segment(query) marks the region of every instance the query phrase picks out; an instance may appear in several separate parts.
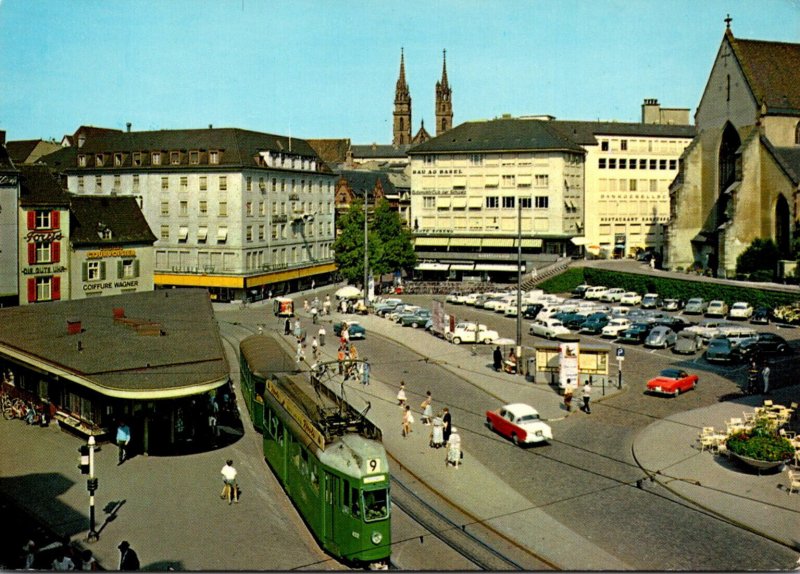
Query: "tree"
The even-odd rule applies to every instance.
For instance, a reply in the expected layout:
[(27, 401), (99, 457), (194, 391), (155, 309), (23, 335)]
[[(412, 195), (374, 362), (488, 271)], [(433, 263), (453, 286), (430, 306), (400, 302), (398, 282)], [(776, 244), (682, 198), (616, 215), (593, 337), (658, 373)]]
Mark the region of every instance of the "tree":
[[(383, 200), (376, 205), (373, 221), (369, 222), (368, 238), (369, 250), (369, 269), (374, 274), (382, 274), (413, 267), (416, 261), (410, 231), (404, 227), (398, 213), (392, 210), (387, 201)], [(363, 282), (364, 272), (364, 205), (362, 200), (356, 199), (351, 204), (350, 208), (337, 221), (338, 236), (334, 243), (335, 259), (339, 271), (349, 283)]]
[(768, 272), (771, 276), (775, 273), (779, 256), (778, 250), (776, 244), (770, 239), (765, 239), (757, 238), (737, 257), (736, 270), (737, 274), (749, 275), (755, 273), (762, 272)]

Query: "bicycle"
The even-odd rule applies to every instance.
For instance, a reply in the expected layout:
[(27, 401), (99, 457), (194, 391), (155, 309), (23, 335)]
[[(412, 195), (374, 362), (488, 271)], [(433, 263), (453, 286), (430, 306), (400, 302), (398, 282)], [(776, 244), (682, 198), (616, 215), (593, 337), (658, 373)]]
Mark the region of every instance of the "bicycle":
[(6, 393), (2, 393), (1, 406), (4, 420), (11, 420), (17, 418), (21, 419), (24, 418), (27, 410), (27, 406), (23, 400), (19, 398), (12, 398)]

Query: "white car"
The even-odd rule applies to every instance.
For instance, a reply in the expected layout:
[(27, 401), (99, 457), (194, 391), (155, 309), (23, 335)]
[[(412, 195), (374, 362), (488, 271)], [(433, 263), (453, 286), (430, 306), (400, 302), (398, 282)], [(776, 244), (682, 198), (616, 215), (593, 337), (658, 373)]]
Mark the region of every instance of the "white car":
[(494, 305), (494, 311), (498, 313), (505, 313), (506, 309), (510, 306), (516, 306), (516, 295), (504, 297), (501, 301)]
[(560, 321), (554, 318), (547, 318), (545, 319), (538, 319), (531, 323), (529, 329), (529, 334), (544, 337), (548, 339), (556, 338), (562, 335), (569, 334), (572, 332)]
[(711, 339), (719, 335), (721, 328), (730, 327), (739, 327), (739, 325), (730, 323), (722, 320), (707, 319), (702, 321), (698, 324), (687, 327), (683, 330), (689, 333), (693, 333), (700, 337), (704, 344), (706, 343)]
[(450, 292), (445, 298), (445, 302), (453, 304), (462, 304), (462, 296), (461, 292)]
[(626, 292), (621, 288), (610, 288), (603, 292), (600, 296), (600, 300), (606, 302), (619, 302), (622, 296)]
[(505, 298), (502, 296), (493, 296), (483, 303), (483, 308), (485, 309), (493, 311), (500, 305), (505, 305)]
[(752, 316), (754, 309), (749, 303), (745, 302), (736, 302), (730, 308), (728, 317), (731, 319), (741, 319), (745, 320), (750, 318)]
[(464, 304), (472, 306), (475, 306), (479, 295), (479, 293), (470, 293), (464, 297)]
[(601, 330), (601, 336), (607, 338), (615, 338), (619, 336), (621, 332), (627, 329), (631, 324), (630, 320), (623, 318), (614, 318)]
[(705, 315), (708, 317), (716, 316), (717, 317), (724, 317), (728, 315), (728, 306), (724, 301), (720, 300), (712, 300), (705, 311)]
[(591, 286), (585, 291), (584, 296), (585, 299), (599, 299), (602, 293), (608, 289), (604, 286)]
[(486, 421), (489, 428), (508, 438), (515, 444), (528, 444), (552, 440), (553, 436), (551, 427), (542, 421), (537, 411), (531, 406), (520, 403), (506, 405), (498, 409), (486, 412)]
[(456, 324), (455, 329), (451, 332), (449, 331), (445, 333), (445, 338), (452, 343), (457, 345), (461, 343), (480, 343), (489, 344), (500, 337), (497, 331), (488, 329), (486, 325), (482, 324), (470, 323), (465, 322)]
[(638, 305), (642, 302), (642, 296), (635, 292), (625, 292), (621, 297), (619, 301), (621, 305), (627, 305), (631, 306)]
[(655, 293), (646, 293), (642, 298), (640, 304), (641, 308), (646, 309), (655, 308), (659, 306), (660, 300), (659, 295)]

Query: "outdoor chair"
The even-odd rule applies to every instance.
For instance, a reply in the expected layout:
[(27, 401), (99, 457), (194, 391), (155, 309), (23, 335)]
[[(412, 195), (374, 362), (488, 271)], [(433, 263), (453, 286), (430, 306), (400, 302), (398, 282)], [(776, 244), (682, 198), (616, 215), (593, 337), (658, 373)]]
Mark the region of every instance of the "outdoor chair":
[(747, 429), (742, 418), (732, 418), (726, 422), (727, 432), (729, 435)]
[(794, 492), (800, 492), (800, 473), (790, 470), (787, 472), (789, 480), (788, 491), (790, 495)]

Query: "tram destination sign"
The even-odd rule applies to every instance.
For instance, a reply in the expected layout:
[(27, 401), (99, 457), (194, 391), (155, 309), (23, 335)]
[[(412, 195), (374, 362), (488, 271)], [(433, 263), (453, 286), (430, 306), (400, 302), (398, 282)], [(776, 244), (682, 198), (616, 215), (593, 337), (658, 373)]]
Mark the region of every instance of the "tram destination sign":
[(303, 412), (290, 397), (289, 397), (277, 386), (273, 380), (267, 380), (267, 388), (271, 394), (276, 400), (301, 427), (304, 431), (320, 449), (324, 450), (325, 446), (325, 439), (322, 433), (315, 427), (313, 423)]

